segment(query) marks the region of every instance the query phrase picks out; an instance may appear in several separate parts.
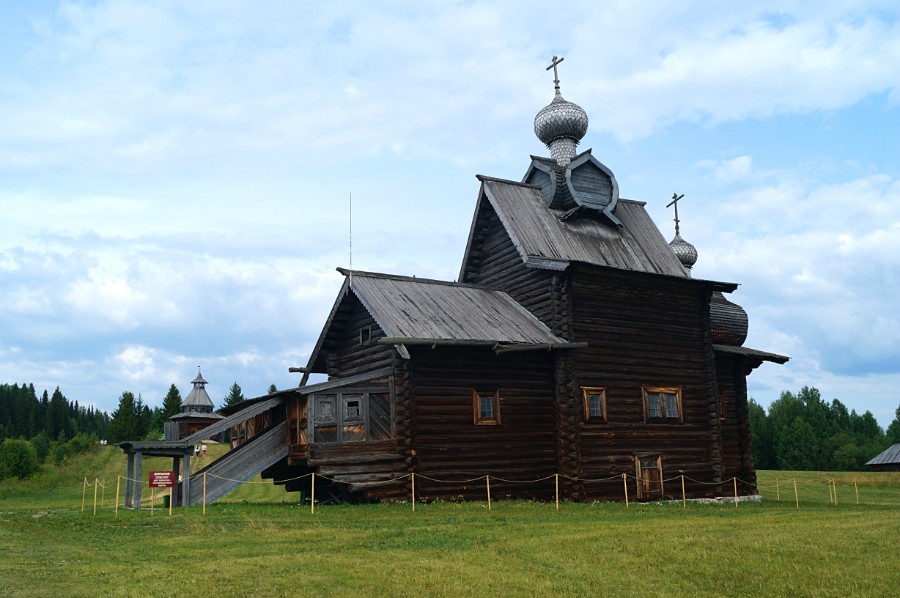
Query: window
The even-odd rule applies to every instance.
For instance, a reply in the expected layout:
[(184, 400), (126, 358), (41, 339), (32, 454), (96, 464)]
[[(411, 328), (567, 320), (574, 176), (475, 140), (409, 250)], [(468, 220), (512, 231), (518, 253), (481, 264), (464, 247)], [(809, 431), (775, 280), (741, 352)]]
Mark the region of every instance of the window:
[(359, 442), (389, 439), (393, 437), (392, 410), (390, 393), (376, 387), (348, 388), (333, 394), (320, 394), (312, 395), (309, 402), (311, 412), (307, 424), (307, 437), (310, 443)]
[(645, 416), (645, 421), (652, 421), (674, 423), (682, 421), (682, 405), (681, 390), (676, 388), (644, 388), (643, 392)]
[(585, 422), (594, 423), (607, 422), (606, 393), (605, 388), (593, 387), (582, 387), (584, 412), (584, 418)]
[(727, 416), (726, 405), (726, 396), (724, 392), (722, 392), (719, 397), (718, 410), (718, 416), (720, 420), (724, 420)]
[(472, 389), (473, 411), (473, 420), (476, 425), (498, 425), (500, 422), (499, 397), (499, 390), (493, 393), (481, 393)]
[(359, 337), (359, 341), (361, 345), (368, 344), (371, 340), (372, 332), (371, 326), (365, 326), (360, 329)]

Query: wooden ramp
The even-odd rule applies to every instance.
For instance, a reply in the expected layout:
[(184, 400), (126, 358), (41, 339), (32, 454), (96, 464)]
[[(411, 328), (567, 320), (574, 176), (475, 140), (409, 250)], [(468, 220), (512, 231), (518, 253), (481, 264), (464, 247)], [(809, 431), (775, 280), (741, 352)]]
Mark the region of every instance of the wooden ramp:
[(229, 452), (211, 464), (192, 475), (190, 479), (189, 496), (189, 505), (202, 505), (204, 492), (204, 474), (206, 474), (206, 503), (210, 505), (265, 469), (274, 465), (288, 456), (289, 450), (287, 442), (287, 422), (281, 422)]

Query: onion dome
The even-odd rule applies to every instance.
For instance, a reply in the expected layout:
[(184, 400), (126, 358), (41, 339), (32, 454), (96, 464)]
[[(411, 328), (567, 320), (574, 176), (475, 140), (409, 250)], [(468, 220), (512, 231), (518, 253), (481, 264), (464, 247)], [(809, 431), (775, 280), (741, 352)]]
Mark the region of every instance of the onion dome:
[(576, 148), (578, 144), (585, 135), (588, 127), (588, 118), (586, 112), (580, 106), (564, 99), (561, 95), (556, 67), (563, 59), (554, 56), (550, 68), (554, 69), (555, 96), (551, 102), (537, 113), (534, 120), (534, 131), (539, 140), (550, 149), (551, 156), (560, 166), (565, 167), (576, 154)]
[(697, 261), (698, 257), (698, 253), (696, 249), (693, 245), (682, 238), (677, 232), (675, 238), (668, 244), (684, 267), (690, 270)]
[(586, 133), (588, 125), (588, 118), (586, 113), (579, 105), (563, 99), (557, 87), (556, 95), (551, 103), (540, 110), (534, 119), (534, 128), (536, 136), (550, 149), (551, 157), (555, 159), (560, 166), (566, 166), (576, 154), (576, 147)]
[(726, 299), (721, 292), (715, 291), (712, 296), (710, 304), (710, 324), (713, 343), (734, 346), (741, 346), (746, 339), (748, 331), (748, 317), (746, 311), (740, 306)]

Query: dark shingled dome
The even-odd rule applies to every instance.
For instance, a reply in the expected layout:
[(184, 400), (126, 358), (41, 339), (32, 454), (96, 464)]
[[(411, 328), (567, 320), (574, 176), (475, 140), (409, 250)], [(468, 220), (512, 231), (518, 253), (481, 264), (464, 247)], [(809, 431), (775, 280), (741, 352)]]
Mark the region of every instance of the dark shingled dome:
[(717, 291), (713, 293), (710, 305), (711, 332), (713, 343), (734, 346), (741, 346), (746, 339), (748, 331), (748, 315), (742, 307), (726, 299), (721, 292)]

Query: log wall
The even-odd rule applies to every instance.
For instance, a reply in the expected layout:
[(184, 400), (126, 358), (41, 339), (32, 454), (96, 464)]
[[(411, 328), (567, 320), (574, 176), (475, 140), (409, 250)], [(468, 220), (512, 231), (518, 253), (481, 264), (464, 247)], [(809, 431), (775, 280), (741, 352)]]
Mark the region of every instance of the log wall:
[[(498, 497), (529, 497), (550, 498), (555, 494), (553, 477), (538, 484), (517, 484), (512, 482), (551, 476), (557, 472), (557, 457), (554, 428), (555, 417), (552, 354), (545, 351), (512, 353), (499, 356), (486, 348), (444, 347), (431, 348), (411, 347), (410, 378), (415, 381), (414, 394), (415, 412), (414, 469), (421, 478), (417, 480), (417, 491), (424, 499), (465, 497), (484, 500), (486, 493), (485, 480), (468, 483), (443, 484), (427, 481), (426, 477), (444, 480), (465, 480), (489, 474), (496, 479), (491, 482), (492, 494)], [(499, 391), (499, 425), (475, 425), (473, 415), (472, 389), (484, 393)]]
[[(635, 475), (635, 455), (662, 454), (663, 477), (670, 478), (681, 474), (711, 485), (687, 482), (689, 496), (713, 495), (719, 490), (715, 483), (721, 482), (721, 465), (718, 453), (716, 379), (708, 326), (709, 289), (697, 283), (595, 268), (577, 267), (572, 270), (572, 323), (575, 341), (586, 341), (590, 346), (577, 350), (573, 358), (577, 385), (606, 388), (607, 423), (585, 422), (583, 409), (575, 409), (579, 432), (581, 474), (584, 478), (597, 480), (625, 473)], [(646, 422), (642, 387), (675, 387), (681, 390), (681, 422)], [(614, 480), (584, 483), (585, 496), (623, 496), (622, 482), (620, 477)], [(681, 495), (680, 481), (675, 489), (668, 483), (664, 495), (676, 497)]]

